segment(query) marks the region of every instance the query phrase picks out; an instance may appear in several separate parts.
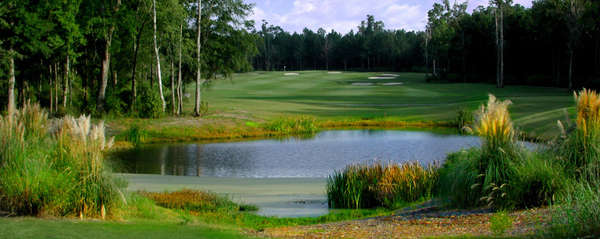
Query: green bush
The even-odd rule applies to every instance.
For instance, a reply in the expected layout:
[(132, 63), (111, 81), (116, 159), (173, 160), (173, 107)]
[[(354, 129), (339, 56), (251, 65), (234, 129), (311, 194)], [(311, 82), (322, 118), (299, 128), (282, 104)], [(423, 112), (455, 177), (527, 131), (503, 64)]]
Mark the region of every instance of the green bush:
[(144, 118), (159, 118), (162, 113), (162, 102), (160, 99), (159, 92), (158, 92), (150, 87), (145, 85), (141, 86), (138, 91), (139, 94), (137, 98), (136, 107), (139, 117)]
[(462, 208), (466, 208), (481, 205), (481, 193), (480, 184), (482, 175), (479, 174), (478, 169), (478, 162), (481, 155), (481, 149), (477, 148), (473, 148), (449, 154), (445, 162), (439, 170), (438, 193), (439, 191), (441, 197), (445, 199), (453, 206)]
[(456, 120), (456, 124), (458, 129), (461, 133), (466, 132), (466, 127), (473, 123), (474, 118), (473, 113), (467, 109), (463, 108), (462, 108), (458, 110)]
[(561, 166), (553, 161), (551, 155), (536, 153), (530, 153), (527, 157), (515, 165), (515, 175), (509, 179), (508, 204), (520, 208), (525, 208), (536, 207), (552, 203), (554, 196), (564, 190), (569, 177), (566, 177)]

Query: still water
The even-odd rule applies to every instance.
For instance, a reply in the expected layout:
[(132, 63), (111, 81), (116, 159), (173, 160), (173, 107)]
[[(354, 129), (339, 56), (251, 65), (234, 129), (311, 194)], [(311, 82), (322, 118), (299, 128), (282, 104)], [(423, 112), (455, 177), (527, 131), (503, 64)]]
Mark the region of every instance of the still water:
[(116, 160), (122, 173), (190, 176), (201, 176), (247, 178), (325, 178), (335, 170), (339, 170), (350, 164), (378, 161), (387, 162), (397, 162), (416, 161), (426, 164), (444, 160), (446, 154), (462, 149), (480, 145), (478, 137), (441, 134), (432, 132), (389, 130), (337, 130), (333, 131), (323, 131), (308, 139), (293, 138), (221, 143), (197, 143), (152, 145), (116, 154)]

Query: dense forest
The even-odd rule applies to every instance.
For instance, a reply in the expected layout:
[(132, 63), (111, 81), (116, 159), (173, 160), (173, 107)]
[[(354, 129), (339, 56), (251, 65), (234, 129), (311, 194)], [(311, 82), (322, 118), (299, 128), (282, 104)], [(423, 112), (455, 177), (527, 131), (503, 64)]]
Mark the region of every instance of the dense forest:
[[(600, 0), (536, 0), (530, 9), (508, 1), (495, 0), (468, 13), (466, 2), (452, 4), (447, 0), (436, 3), (428, 13), (427, 28), (419, 32), (386, 29), (384, 23), (369, 15), (351, 32), (344, 34), (333, 31), (303, 29), (301, 33), (292, 33), (263, 21), (258, 28), (249, 19), (253, 6), (240, 0), (105, 0), (35, 1), (5, 0), (0, 3), (0, 80), (0, 104), (9, 112), (28, 101), (37, 101), (56, 115), (71, 112), (98, 114), (112, 112), (120, 114), (156, 108), (163, 112), (181, 115), (186, 86), (195, 83), (196, 94), (187, 98), (195, 98), (194, 116), (202, 114), (201, 88), (213, 79), (251, 70), (314, 70), (401, 71), (428, 72), (428, 80), (440, 80), (456, 82), (490, 82), (502, 87), (506, 84), (546, 85), (573, 88), (598, 86), (600, 79)], [(161, 102), (148, 107), (147, 102)]]
[(509, 1), (494, 0), (487, 6), (480, 6), (471, 13), (467, 13), (467, 2), (451, 3), (447, 0), (435, 4), (429, 12), (427, 28), (423, 31), (415, 32), (385, 29), (384, 23), (370, 16), (359, 25), (356, 32), (352, 31), (344, 35), (334, 31), (328, 33), (322, 28), (316, 32), (306, 29), (300, 33), (290, 33), (264, 22), (259, 32), (257, 44), (260, 53), (253, 61), (254, 68), (265, 70), (304, 70), (315, 69), (320, 70), (415, 71), (431, 73), (431, 78), (459, 82), (484, 82), (497, 83), (501, 87), (504, 83), (517, 84), (557, 86), (570, 88), (586, 86), (591, 87), (599, 85), (600, 65), (600, 1), (572, 0), (535, 0), (530, 9)]

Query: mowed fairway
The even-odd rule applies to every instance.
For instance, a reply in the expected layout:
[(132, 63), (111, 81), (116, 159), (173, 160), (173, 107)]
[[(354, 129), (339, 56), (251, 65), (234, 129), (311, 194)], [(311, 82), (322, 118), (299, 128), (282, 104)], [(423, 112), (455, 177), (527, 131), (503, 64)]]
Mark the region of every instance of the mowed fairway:
[[(424, 73), (397, 73), (398, 78), (381, 80), (367, 78), (381, 75), (383, 73), (363, 73), (345, 72), (341, 74), (330, 74), (324, 71), (302, 71), (296, 76), (287, 76), (282, 72), (254, 72), (234, 75), (231, 79), (216, 80), (203, 90), (203, 99), (209, 102), (210, 110), (221, 115), (242, 115), (250, 119), (265, 120), (288, 115), (311, 115), (323, 120), (368, 119), (386, 118), (390, 120), (413, 121), (451, 121), (455, 119), (459, 109), (465, 107), (471, 110), (475, 110), (488, 99), (488, 94), (493, 94), (502, 99), (510, 99), (513, 103), (510, 110), (517, 127), (540, 136), (550, 136), (557, 132), (556, 121), (565, 119), (564, 108), (572, 112), (574, 108), (572, 93), (565, 89), (557, 88), (510, 85), (498, 90), (493, 84), (449, 83), (426, 83)], [(188, 85), (187, 89), (190, 94), (186, 106), (189, 112), (193, 107), (194, 85)], [(400, 85), (383, 85), (386, 83), (403, 83)]]

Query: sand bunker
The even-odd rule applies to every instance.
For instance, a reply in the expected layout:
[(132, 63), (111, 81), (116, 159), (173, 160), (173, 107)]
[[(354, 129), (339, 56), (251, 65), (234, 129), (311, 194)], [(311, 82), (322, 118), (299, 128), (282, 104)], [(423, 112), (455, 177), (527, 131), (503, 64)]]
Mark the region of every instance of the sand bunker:
[(372, 86), (375, 84), (373, 83), (352, 83), (353, 86)]
[(298, 73), (286, 73), (283, 75), (288, 76), (297, 76), (300, 74)]
[(334, 71), (332, 72), (328, 72), (328, 74), (341, 74), (343, 73), (338, 71)]
[(389, 82), (391, 83), (387, 83), (381, 84), (384, 86), (395, 86), (402, 85), (405, 83), (399, 82)]
[(388, 77), (399, 77), (399, 75), (395, 74), (383, 74), (379, 76)]
[(370, 77), (367, 79), (372, 80), (391, 80), (397, 78), (395, 77), (391, 77), (387, 76), (389, 77), (383, 76), (378, 76), (376, 77)]

